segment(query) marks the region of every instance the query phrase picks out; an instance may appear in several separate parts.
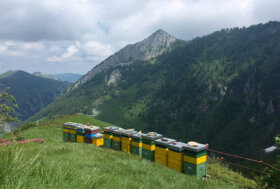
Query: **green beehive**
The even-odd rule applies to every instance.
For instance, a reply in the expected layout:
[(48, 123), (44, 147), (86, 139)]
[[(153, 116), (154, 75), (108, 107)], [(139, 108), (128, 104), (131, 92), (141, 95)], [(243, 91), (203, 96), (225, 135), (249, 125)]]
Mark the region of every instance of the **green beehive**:
[(116, 129), (112, 131), (113, 135), (112, 142), (112, 149), (119, 151), (121, 151), (121, 142), (122, 134), (121, 134), (123, 129), (121, 128), (117, 128), (119, 129)]
[(142, 142), (142, 157), (148, 160), (153, 161), (154, 161), (155, 157), (155, 140), (164, 137), (160, 134), (158, 134), (154, 132), (150, 132), (146, 134), (142, 134), (143, 139)]
[(206, 145), (201, 144), (194, 142), (190, 142), (183, 146), (184, 150), (184, 173), (186, 174), (195, 175), (199, 177), (205, 176), (206, 174), (206, 164), (207, 158), (206, 149)]
[(78, 125), (81, 125), (77, 123), (71, 123), (70, 125), (69, 123), (70, 136), (69, 137), (71, 142), (76, 142), (77, 140), (76, 133), (78, 132), (76, 130)]
[(142, 156), (142, 134), (140, 133), (135, 133), (137, 134), (132, 134), (131, 137), (132, 138), (131, 145), (131, 152), (132, 154), (136, 154), (140, 156)]
[(73, 123), (71, 122), (66, 122), (68, 123), (64, 123), (63, 126), (63, 139), (65, 142), (70, 141), (70, 135), (69, 124)]
[(112, 148), (112, 141), (113, 135), (112, 131), (118, 129), (118, 127), (110, 126), (109, 127), (105, 127), (104, 130), (104, 147), (108, 148)]

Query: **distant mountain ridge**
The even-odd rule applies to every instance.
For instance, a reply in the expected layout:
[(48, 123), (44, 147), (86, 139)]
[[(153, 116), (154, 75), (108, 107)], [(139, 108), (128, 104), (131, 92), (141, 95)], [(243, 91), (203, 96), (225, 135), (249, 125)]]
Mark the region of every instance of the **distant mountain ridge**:
[[(280, 78), (280, 22), (271, 22), (264, 24), (260, 24), (244, 28), (224, 29), (205, 36), (196, 38), (190, 41), (183, 41), (172, 39), (173, 43), (158, 55), (151, 59), (142, 59), (134, 58), (132, 63), (122, 56), (121, 50), (104, 61), (76, 83), (76, 88), (73, 88), (33, 117), (32, 121), (43, 117), (81, 112), (88, 114), (95, 112), (97, 118), (127, 128), (134, 128), (144, 131), (155, 131), (182, 141), (193, 140), (209, 143), (212, 148), (226, 152), (236, 153), (250, 157), (256, 157), (261, 150), (274, 144), (274, 136), (280, 132), (280, 88), (279, 84)], [(132, 52), (133, 47), (125, 52)], [(128, 61), (120, 61), (121, 57)]]
[(34, 72), (33, 75), (44, 78), (49, 79), (58, 80), (60, 79), (52, 75), (43, 73), (44, 72)]
[(52, 74), (53, 77), (57, 78), (62, 81), (67, 81), (71, 83), (74, 83), (78, 81), (83, 75), (79, 74), (69, 73), (63, 73), (59, 74)]

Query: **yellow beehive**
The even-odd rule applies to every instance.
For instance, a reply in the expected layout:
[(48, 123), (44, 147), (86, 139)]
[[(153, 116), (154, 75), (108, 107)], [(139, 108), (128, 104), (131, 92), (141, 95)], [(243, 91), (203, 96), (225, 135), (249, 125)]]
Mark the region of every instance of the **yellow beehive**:
[(96, 145), (97, 146), (103, 146), (104, 142), (104, 140), (103, 135), (98, 133), (98, 134), (92, 137), (92, 144)]
[(172, 169), (176, 170), (180, 172), (183, 172), (184, 160), (184, 151), (183, 147), (187, 144), (180, 142), (174, 142), (168, 145), (169, 150), (168, 153), (168, 167)]

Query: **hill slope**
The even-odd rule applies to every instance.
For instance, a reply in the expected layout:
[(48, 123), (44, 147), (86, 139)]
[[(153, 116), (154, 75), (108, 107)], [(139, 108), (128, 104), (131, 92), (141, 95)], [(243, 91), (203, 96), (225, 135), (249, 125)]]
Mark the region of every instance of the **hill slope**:
[(11, 94), (16, 98), (16, 103), (20, 106), (16, 111), (19, 119), (24, 120), (33, 115), (39, 111), (47, 105), (53, 101), (68, 87), (69, 87), (69, 83), (58, 81), (52, 79), (48, 79), (36, 76), (23, 71), (11, 71), (0, 75), (0, 90), (4, 90), (5, 88), (10, 87), (11, 88), (9, 92)]
[(98, 66), (89, 73), (94, 73), (87, 81), (82, 79), (76, 83), (77, 88), (72, 89), (55, 102), (40, 112), (33, 119), (35, 120), (47, 116), (58, 114), (69, 114), (77, 112), (91, 113), (98, 111), (97, 118), (129, 128), (133, 127), (145, 131), (152, 130), (182, 140), (195, 140), (210, 144), (213, 148), (227, 152), (242, 154), (248, 156), (257, 156), (260, 150), (274, 143), (273, 137), (280, 132), (280, 87), (278, 83), (280, 79), (280, 22), (270, 22), (245, 28), (226, 29), (186, 42), (177, 40), (166, 49), (164, 53), (152, 59), (136, 60), (131, 64), (125, 66), (119, 65), (119, 61), (112, 62), (112, 66), (100, 70)]
[(87, 116), (81, 115), (73, 115), (41, 123), (37, 126), (16, 134), (18, 138), (32, 139), (39, 137), (47, 141), (43, 144), (18, 144), (0, 148), (0, 185), (9, 188), (91, 188), (162, 188), (216, 188), (237, 188), (242, 187), (255, 188), (256, 184), (251, 180), (242, 177), (242, 176), (216, 164), (208, 164), (208, 174), (212, 175), (212, 179), (208, 180), (204, 180), (191, 176), (186, 175), (149, 161), (143, 159), (137, 156), (122, 152), (100, 148), (93, 145), (76, 143), (66, 143), (62, 141), (62, 123), (70, 121), (84, 123), (88, 123), (103, 127), (110, 124), (99, 121)]

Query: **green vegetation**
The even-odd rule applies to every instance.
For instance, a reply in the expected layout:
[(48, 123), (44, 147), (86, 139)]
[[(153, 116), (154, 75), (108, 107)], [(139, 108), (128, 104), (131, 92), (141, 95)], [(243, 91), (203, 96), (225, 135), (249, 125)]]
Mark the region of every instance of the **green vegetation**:
[(14, 114), (15, 112), (15, 108), (19, 107), (15, 104), (16, 100), (13, 96), (8, 93), (8, 90), (11, 88), (7, 88), (2, 92), (2, 94), (0, 90), (0, 123), (7, 122), (18, 121), (17, 116), (16, 118)]
[[(273, 166), (277, 169), (270, 169), (266, 168), (265, 171), (267, 173), (262, 175), (264, 176), (260, 177), (260, 181), (264, 188), (273, 189), (279, 189), (280, 187), (280, 156), (278, 155), (276, 163)], [(280, 149), (280, 135), (277, 135), (275, 138), (276, 146), (277, 144), (278, 149)]]
[[(45, 117), (51, 117), (55, 115), (66, 115), (78, 112), (91, 114), (92, 108), (98, 109), (99, 113), (96, 118), (129, 128), (133, 127), (143, 131), (154, 131), (179, 140), (194, 140), (203, 143), (209, 143), (212, 148), (222, 151), (252, 157), (257, 157), (260, 150), (275, 143), (271, 137), (280, 132), (280, 88), (279, 84), (280, 76), (280, 22), (270, 22), (245, 28), (224, 29), (206, 36), (194, 39), (188, 42), (178, 41), (167, 52), (151, 61), (136, 61), (129, 66), (115, 67), (96, 75), (92, 80), (81, 86), (68, 92), (29, 120), (35, 120)], [(107, 85), (106, 80), (116, 68), (121, 72), (121, 80), (115, 85)]]
[[(62, 141), (62, 123), (70, 121), (101, 126), (108, 126), (109, 124), (81, 114), (76, 115), (38, 121), (38, 125), (17, 133), (17, 137), (26, 139), (43, 138), (46, 142), (42, 144), (28, 143), (30, 144), (18, 144), (2, 147), (0, 149), (0, 187), (3, 188), (152, 188), (191, 188), (238, 188), (242, 187), (247, 188), (255, 188), (258, 186), (254, 182), (242, 176), (214, 163), (209, 164), (209, 173), (213, 178), (205, 180), (191, 176), (186, 175), (157, 164), (145, 160), (137, 156), (126, 153), (106, 149), (87, 144), (73, 143), (66, 143)], [(5, 138), (13, 137), (12, 135), (5, 134)]]

